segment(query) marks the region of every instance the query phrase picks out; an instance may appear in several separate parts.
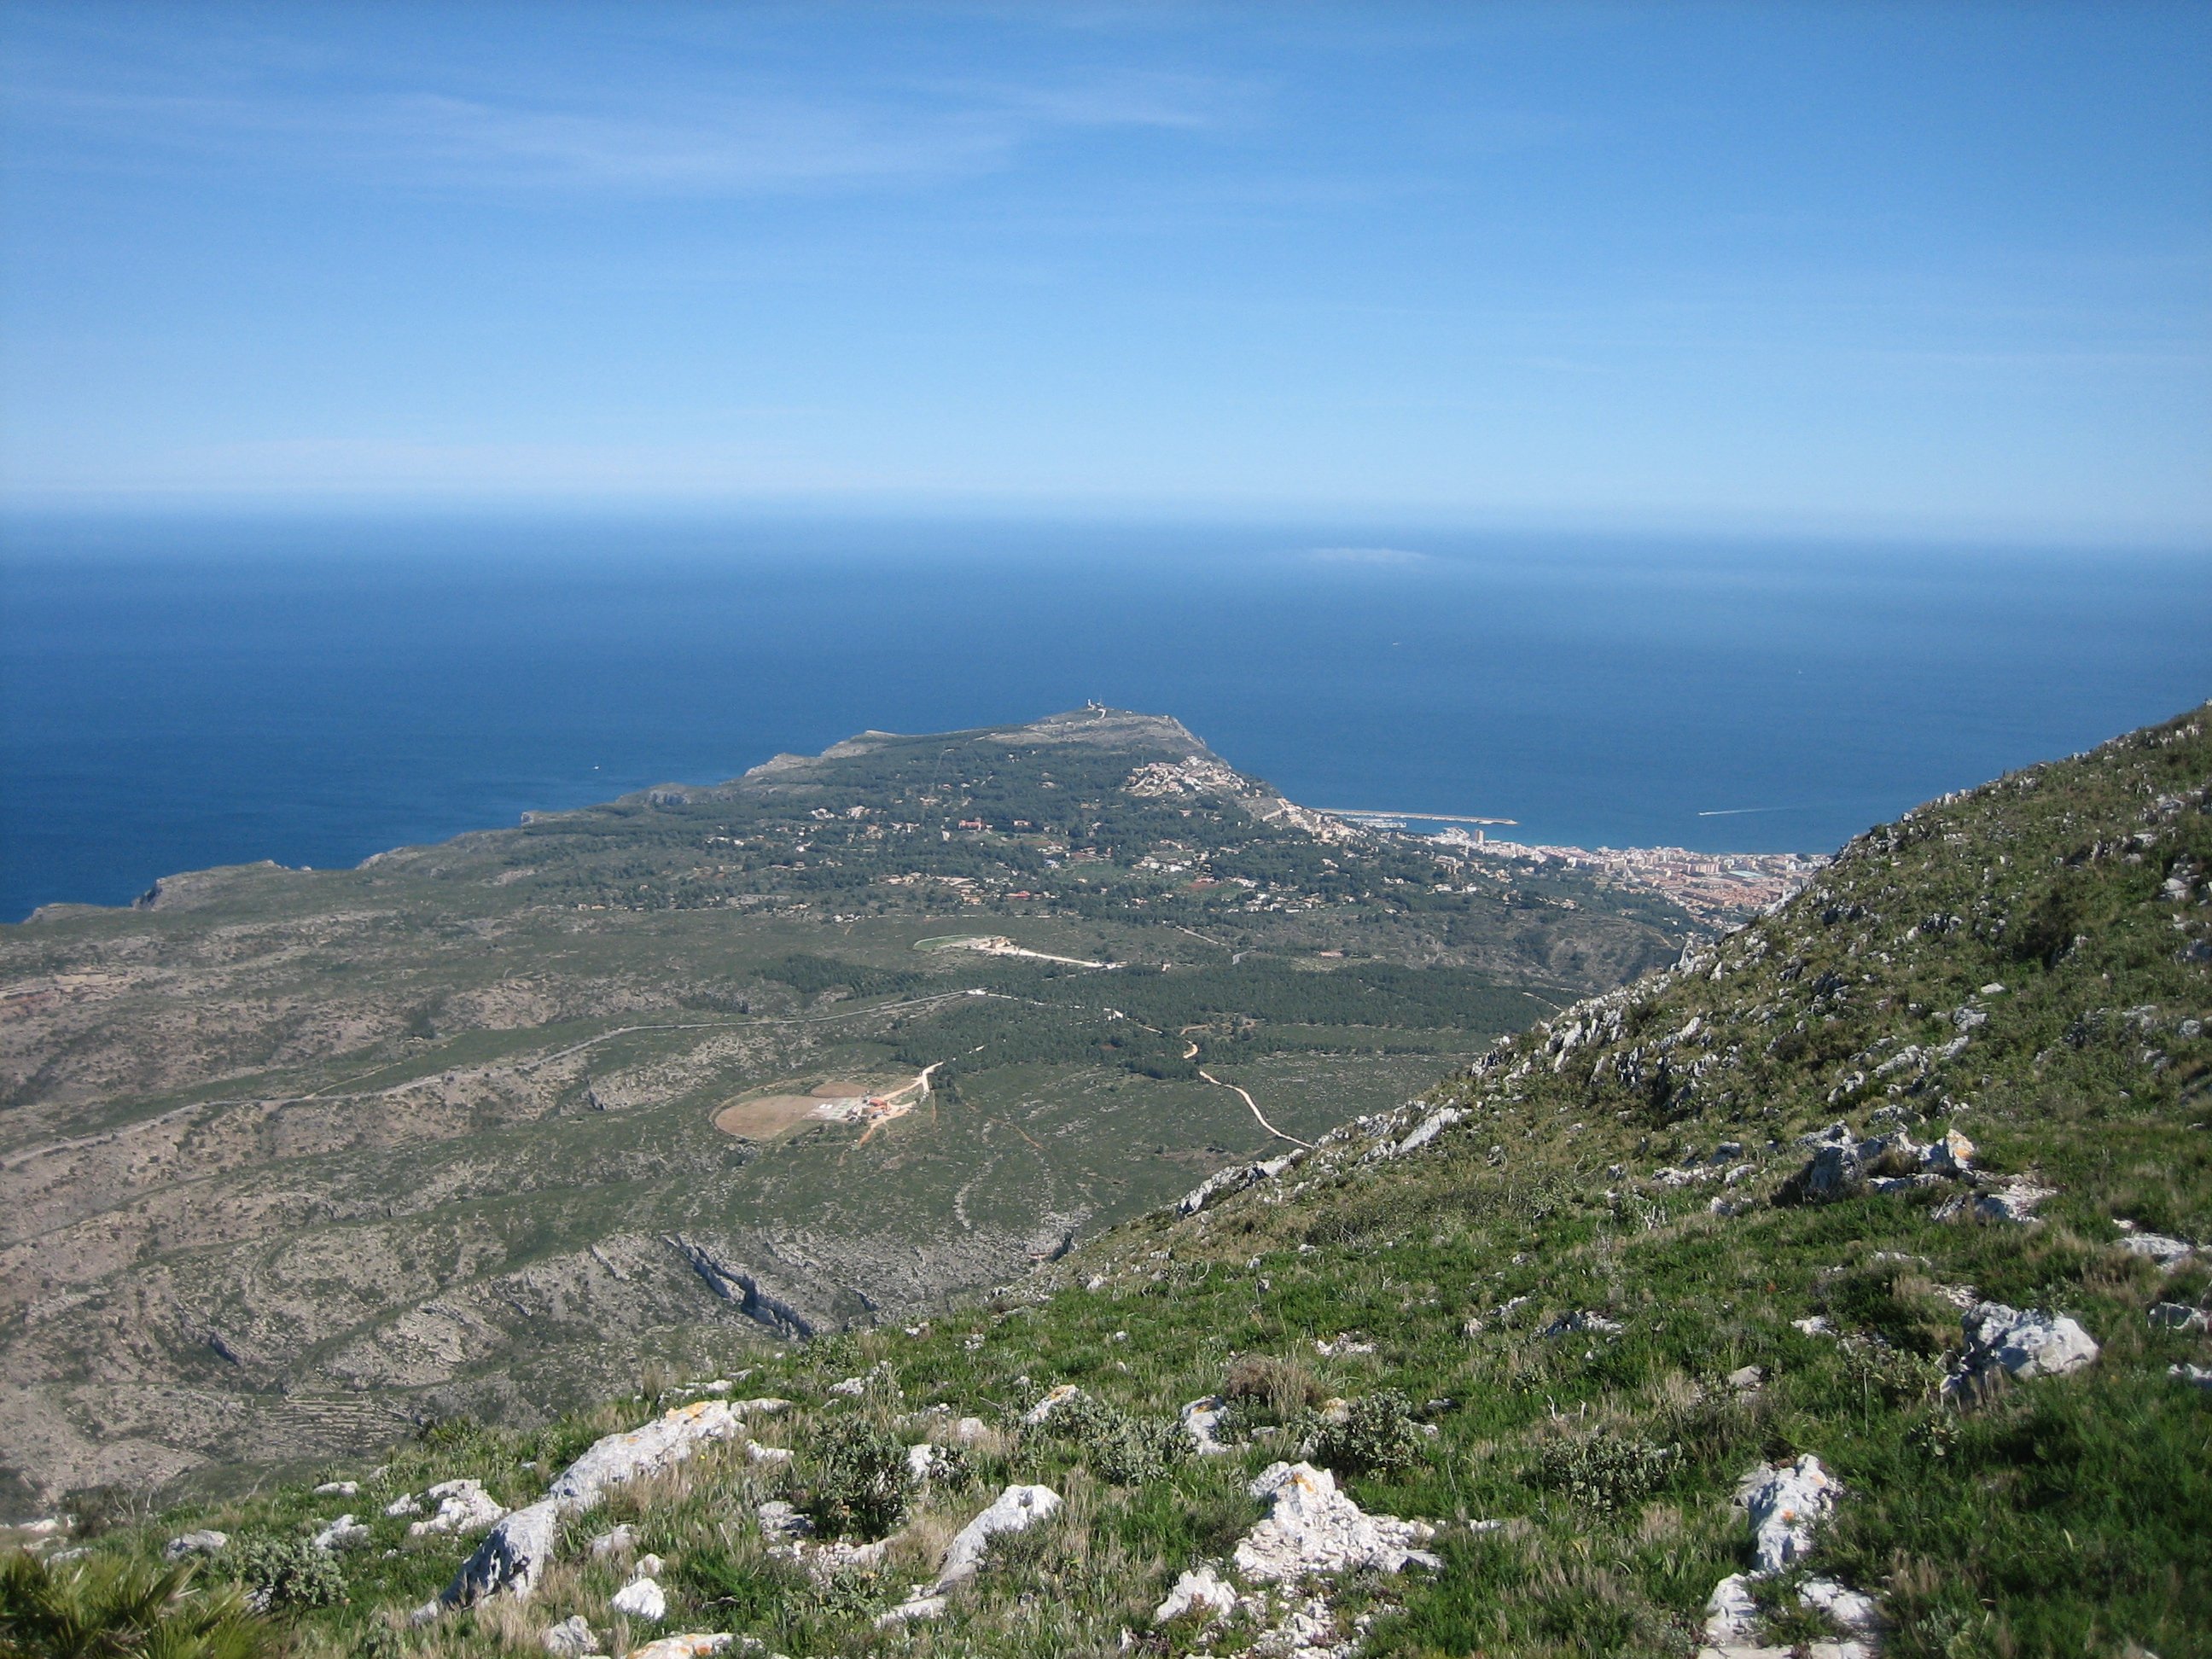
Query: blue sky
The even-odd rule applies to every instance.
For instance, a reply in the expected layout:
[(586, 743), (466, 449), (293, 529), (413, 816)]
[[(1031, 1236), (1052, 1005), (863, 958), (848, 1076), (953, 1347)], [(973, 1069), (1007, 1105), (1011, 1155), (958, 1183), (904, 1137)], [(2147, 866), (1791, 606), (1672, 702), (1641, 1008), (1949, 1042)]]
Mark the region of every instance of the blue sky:
[(497, 503), (948, 505), (1089, 513), (1392, 514), (1462, 523), (2212, 542), (2212, 8), (2139, 6), (1205, 6), (125, 5), (15, 3), (0, 9), (0, 501), (13, 505)]

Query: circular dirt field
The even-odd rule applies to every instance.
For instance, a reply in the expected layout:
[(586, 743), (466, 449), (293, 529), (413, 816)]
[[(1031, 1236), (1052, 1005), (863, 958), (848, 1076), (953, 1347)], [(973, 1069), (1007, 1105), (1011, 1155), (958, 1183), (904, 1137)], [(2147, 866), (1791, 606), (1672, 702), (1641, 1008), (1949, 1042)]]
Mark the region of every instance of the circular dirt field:
[(733, 1137), (758, 1139), (772, 1137), (805, 1120), (823, 1100), (857, 1099), (876, 1091), (880, 1085), (839, 1079), (824, 1082), (805, 1094), (774, 1094), (733, 1103), (719, 1110), (713, 1120), (715, 1128)]

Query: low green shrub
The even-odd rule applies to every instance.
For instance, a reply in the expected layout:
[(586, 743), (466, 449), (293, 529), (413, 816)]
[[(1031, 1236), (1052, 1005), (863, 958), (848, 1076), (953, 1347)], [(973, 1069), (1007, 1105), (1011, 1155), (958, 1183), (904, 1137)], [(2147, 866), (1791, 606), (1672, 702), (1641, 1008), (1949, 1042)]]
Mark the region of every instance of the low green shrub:
[(1425, 1446), (1425, 1436), (1406, 1395), (1396, 1389), (1385, 1389), (1347, 1401), (1340, 1420), (1316, 1417), (1305, 1442), (1309, 1456), (1333, 1471), (1387, 1473), (1411, 1467)]
[(885, 1534), (902, 1516), (916, 1486), (903, 1441), (866, 1418), (852, 1417), (833, 1423), (819, 1435), (811, 1456), (811, 1480), (805, 1506), (817, 1525), (829, 1531), (873, 1538)]
[(340, 1605), (346, 1598), (344, 1573), (334, 1555), (306, 1539), (260, 1535), (234, 1539), (223, 1552), (222, 1564), (245, 1589), (252, 1606), (267, 1610), (310, 1608)]
[(1678, 1449), (1602, 1428), (1590, 1433), (1550, 1441), (1540, 1450), (1537, 1472), (1540, 1483), (1561, 1492), (1577, 1504), (1605, 1513), (1624, 1509), (1647, 1497), (1662, 1484), (1679, 1456)]

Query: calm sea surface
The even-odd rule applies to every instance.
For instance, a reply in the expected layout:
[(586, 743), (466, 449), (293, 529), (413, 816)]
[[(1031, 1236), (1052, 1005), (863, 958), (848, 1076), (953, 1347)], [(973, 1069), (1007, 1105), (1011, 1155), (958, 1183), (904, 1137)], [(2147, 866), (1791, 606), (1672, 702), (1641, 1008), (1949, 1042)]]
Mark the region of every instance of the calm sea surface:
[(12, 520), (0, 535), (0, 920), (52, 901), (125, 902), (165, 872), (256, 859), (323, 867), (666, 781), (719, 781), (781, 750), (813, 750), (863, 727), (922, 731), (1021, 720), (1093, 700), (1178, 716), (1229, 759), (1309, 804), (1516, 817), (1523, 839), (1737, 850), (1822, 849), (1925, 798), (2171, 714), (2212, 695), (2212, 556), (1401, 533), (1285, 527), (473, 520), (240, 522)]

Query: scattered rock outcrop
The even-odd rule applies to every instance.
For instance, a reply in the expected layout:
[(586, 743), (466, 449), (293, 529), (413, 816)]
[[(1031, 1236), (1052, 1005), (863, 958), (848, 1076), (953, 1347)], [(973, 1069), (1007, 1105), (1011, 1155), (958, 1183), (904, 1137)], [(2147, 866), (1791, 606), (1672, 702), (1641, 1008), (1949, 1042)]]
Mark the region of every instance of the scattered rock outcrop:
[(417, 1537), (436, 1534), (467, 1534), (488, 1528), (508, 1511), (491, 1498), (478, 1481), (463, 1479), (442, 1482), (428, 1488), (417, 1499), (410, 1496), (386, 1507), (387, 1516), (418, 1513), (422, 1502), (434, 1505), (434, 1512), (427, 1518), (411, 1522), (407, 1535)]
[(2020, 1310), (2002, 1304), (1984, 1301), (1969, 1309), (1961, 1318), (1967, 1346), (1944, 1387), (1947, 1392), (1956, 1394), (1971, 1389), (2001, 1374), (2019, 1381), (2069, 1373), (2094, 1363), (2099, 1358), (2100, 1346), (2077, 1322), (2068, 1316), (2040, 1310)]
[(354, 1515), (348, 1513), (337, 1517), (317, 1534), (313, 1541), (315, 1547), (326, 1552), (343, 1552), (366, 1547), (371, 1540), (371, 1530), (368, 1524), (359, 1522)]
[[(1808, 1453), (1787, 1464), (1755, 1466), (1739, 1484), (1735, 1501), (1746, 1510), (1752, 1529), (1753, 1569), (1719, 1580), (1708, 1601), (1699, 1659), (1773, 1659), (1795, 1650), (1764, 1644), (1753, 1584), (1780, 1574), (1807, 1555), (1844, 1489), (1816, 1456)], [(1807, 1577), (1798, 1587), (1800, 1600), (1822, 1612), (1841, 1633), (1841, 1641), (1809, 1644), (1817, 1659), (1871, 1659), (1879, 1648), (1882, 1620), (1872, 1599), (1829, 1578)]]
[(1394, 1573), (1410, 1565), (1434, 1568), (1441, 1565), (1436, 1556), (1417, 1547), (1434, 1537), (1434, 1528), (1422, 1522), (1368, 1514), (1338, 1488), (1333, 1474), (1303, 1462), (1273, 1463), (1249, 1486), (1253, 1497), (1273, 1499), (1273, 1512), (1236, 1545), (1232, 1563), (1241, 1577), (1255, 1583), (1281, 1582), (1317, 1573), (1337, 1573), (1361, 1567)]
[(1279, 1176), (1295, 1164), (1300, 1155), (1295, 1152), (1275, 1158), (1259, 1161), (1248, 1165), (1234, 1165), (1218, 1171), (1186, 1194), (1176, 1206), (1178, 1214), (1186, 1217), (1195, 1215), (1217, 1200)]

